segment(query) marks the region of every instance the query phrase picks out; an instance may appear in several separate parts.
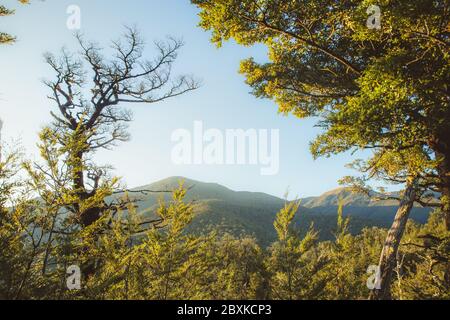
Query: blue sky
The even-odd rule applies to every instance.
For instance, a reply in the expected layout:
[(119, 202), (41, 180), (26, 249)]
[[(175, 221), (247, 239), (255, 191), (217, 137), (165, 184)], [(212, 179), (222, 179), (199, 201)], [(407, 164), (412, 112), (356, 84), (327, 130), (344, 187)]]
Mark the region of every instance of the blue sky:
[[(230, 42), (218, 49), (209, 42), (209, 34), (198, 27), (197, 9), (187, 0), (58, 0), (34, 1), (30, 6), (18, 6), (15, 0), (6, 0), (5, 5), (18, 8), (15, 16), (1, 19), (0, 30), (14, 33), (18, 38), (18, 42), (12, 46), (3, 46), (0, 51), (0, 117), (4, 120), (3, 139), (20, 139), (29, 156), (36, 158), (37, 133), (50, 119), (49, 112), (53, 106), (46, 97), (48, 92), (41, 80), (53, 76), (41, 56), (47, 51), (57, 53), (63, 45), (69, 48), (74, 46), (73, 31), (66, 29), (67, 12), (68, 5), (78, 5), (81, 9), (81, 31), (86, 37), (107, 46), (109, 40), (117, 38), (123, 31), (123, 25), (137, 26), (148, 44), (148, 57), (152, 57), (152, 42), (168, 35), (180, 38), (185, 42), (175, 66), (175, 73), (191, 73), (202, 80), (202, 87), (196, 91), (180, 97), (157, 104), (127, 106), (134, 112), (134, 120), (130, 126), (132, 140), (110, 151), (99, 152), (96, 156), (97, 162), (113, 164), (115, 173), (130, 187), (144, 185), (171, 176), (182, 176), (203, 181), (216, 182), (236, 190), (259, 191), (281, 196), (289, 189), (290, 195), (301, 197), (320, 194), (338, 186), (337, 179), (352, 173), (343, 166), (353, 159), (348, 154), (314, 161), (309, 152), (309, 143), (318, 133), (314, 119), (300, 120), (292, 116), (286, 117), (278, 114), (276, 105), (271, 101), (257, 99), (249, 93), (250, 89), (238, 71), (240, 60), (253, 56), (259, 61), (264, 61), (266, 56), (264, 47), (243, 48)], [(172, 164), (170, 155), (174, 144), (170, 139), (172, 132), (180, 127), (192, 130), (195, 120), (201, 120), (207, 128), (230, 129), (280, 129), (280, 169), (278, 175), (262, 176), (258, 167), (249, 165), (221, 166), (192, 165), (180, 166)]]

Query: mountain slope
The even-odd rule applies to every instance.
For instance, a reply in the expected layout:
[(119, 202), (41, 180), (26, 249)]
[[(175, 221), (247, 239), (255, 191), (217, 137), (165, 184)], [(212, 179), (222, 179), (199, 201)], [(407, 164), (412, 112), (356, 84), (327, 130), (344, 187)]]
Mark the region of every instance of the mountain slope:
[[(227, 232), (237, 235), (245, 234), (255, 236), (264, 245), (268, 244), (276, 238), (273, 222), (276, 214), (285, 203), (283, 199), (263, 193), (253, 192), (237, 192), (215, 183), (206, 183), (180, 177), (171, 177), (145, 186), (133, 189), (132, 197), (139, 198), (138, 212), (145, 217), (153, 217), (158, 204), (158, 199), (170, 200), (170, 193), (155, 193), (145, 196), (137, 192), (141, 190), (151, 190), (155, 191), (172, 190), (178, 186), (180, 181), (184, 181), (184, 186), (190, 189), (185, 200), (194, 202), (197, 215), (189, 228), (189, 232), (204, 233), (216, 228), (221, 232)], [(335, 230), (338, 199), (342, 197), (344, 205), (344, 216), (351, 216), (350, 232), (357, 233), (367, 226), (389, 227), (392, 223), (397, 207), (396, 201), (374, 201), (363, 195), (351, 193), (347, 188), (341, 188), (325, 193), (318, 197), (311, 197), (303, 199), (294, 223), (301, 233), (305, 232), (313, 222), (322, 240), (331, 239)], [(414, 207), (411, 218), (421, 223), (426, 222), (430, 209)]]

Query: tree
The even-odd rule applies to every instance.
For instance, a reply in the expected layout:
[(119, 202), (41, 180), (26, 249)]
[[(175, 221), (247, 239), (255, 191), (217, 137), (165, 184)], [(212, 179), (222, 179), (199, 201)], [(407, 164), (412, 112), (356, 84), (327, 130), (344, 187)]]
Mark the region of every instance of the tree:
[(367, 270), (368, 266), (373, 265), (379, 256), (383, 240), (386, 236), (384, 230), (376, 228), (364, 228), (361, 233), (355, 236), (349, 233), (349, 229), (350, 217), (344, 218), (343, 213), (344, 209), (342, 201), (339, 202), (337, 221), (337, 229), (335, 233), (335, 240), (323, 242), (318, 244), (317, 249), (322, 255), (326, 256), (329, 262), (321, 272), (328, 280), (323, 295), (324, 299), (351, 300), (356, 300), (365, 299), (369, 294), (369, 290), (367, 287)]
[[(64, 50), (59, 60), (50, 54), (46, 54), (46, 61), (57, 75), (55, 80), (45, 82), (51, 92), (50, 99), (58, 108), (51, 112), (54, 119), (51, 127), (59, 144), (64, 147), (67, 154), (67, 164), (70, 170), (71, 187), (81, 201), (88, 201), (95, 198), (101, 181), (107, 175), (108, 167), (99, 167), (92, 162), (91, 157), (98, 149), (113, 147), (118, 141), (128, 141), (127, 124), (132, 118), (131, 112), (123, 107), (123, 104), (156, 103), (185, 93), (198, 88), (198, 82), (189, 76), (183, 76), (173, 79), (171, 70), (183, 42), (171, 38), (164, 42), (156, 42), (158, 55), (152, 62), (143, 58), (144, 43), (136, 30), (128, 28), (122, 40), (112, 41), (113, 59), (106, 59), (98, 45), (84, 41), (82, 35), (76, 35), (81, 49), (79, 57)], [(77, 201), (67, 204), (68, 210), (77, 215), (80, 223), (85, 227), (90, 225), (100, 218), (103, 205), (84, 210)], [(70, 149), (67, 141), (77, 141), (70, 144)]]
[[(0, 45), (3, 44), (9, 44), (14, 42), (15, 41), (15, 37), (14, 37), (9, 34), (4, 32), (0, 32)], [(8, 16), (14, 14), (14, 10), (11, 10), (2, 5), (0, 5), (0, 16)], [(24, 4), (28, 4), (29, 2), (29, 0), (17, 0), (21, 3)]]
[(225, 234), (220, 237), (214, 237), (204, 245), (200, 247), (199, 252), (204, 270), (201, 274), (202, 291), (207, 299), (220, 300), (230, 300), (234, 299), (243, 300), (255, 300), (267, 299), (269, 296), (269, 275), (266, 269), (265, 264), (266, 255), (264, 249), (260, 247), (256, 240), (248, 236), (244, 236), (237, 238), (229, 234)]
[(392, 287), (392, 292), (395, 297), (399, 299), (448, 299), (450, 296), (450, 279), (448, 276), (448, 262), (450, 258), (450, 233), (446, 228), (440, 210), (435, 210), (430, 216), (426, 224), (422, 226), (409, 220), (400, 248), (394, 275), (395, 281)]
[(174, 190), (172, 200), (168, 202), (161, 202), (156, 214), (164, 221), (160, 228), (147, 228), (143, 230), (140, 224), (140, 219), (131, 206), (127, 212), (114, 218), (110, 230), (100, 236), (98, 243), (93, 241), (88, 253), (101, 257), (104, 262), (96, 272), (95, 277), (91, 277), (87, 283), (90, 288), (88, 293), (91, 298), (114, 299), (157, 299), (161, 300), (174, 299), (194, 299), (205, 298), (205, 291), (201, 281), (203, 273), (209, 270), (203, 263), (202, 255), (198, 253), (200, 246), (210, 238), (186, 234), (185, 229), (192, 220), (194, 213), (192, 204), (183, 202), (187, 190), (181, 186)]
[(183, 298), (192, 299), (199, 299), (202, 291), (199, 289), (198, 280), (201, 276), (202, 269), (198, 264), (199, 260), (196, 253), (199, 246), (203, 238), (185, 233), (185, 229), (191, 222), (194, 216), (194, 211), (191, 203), (185, 203), (183, 200), (186, 194), (187, 190), (181, 186), (173, 192), (173, 198), (171, 202), (167, 204), (161, 202), (157, 213), (167, 224), (163, 230), (154, 230), (147, 233), (147, 236), (140, 247), (139, 256), (142, 257), (143, 274), (145, 279), (145, 284), (144, 295), (145, 299), (170, 300)]
[(268, 270), (271, 274), (270, 283), (271, 298), (284, 300), (307, 299), (317, 299), (321, 297), (324, 288), (328, 280), (320, 271), (328, 262), (325, 256), (319, 254), (313, 249), (317, 244), (317, 232), (314, 231), (312, 226), (303, 238), (300, 238), (296, 231), (292, 228), (291, 224), (299, 207), (299, 203), (295, 201), (286, 204), (278, 213), (274, 225), (278, 235), (278, 241), (273, 244), (270, 249), (270, 256), (268, 260)]
[[(95, 254), (96, 245), (101, 235), (109, 231), (111, 223), (119, 209), (121, 200), (113, 201), (110, 206), (106, 205), (105, 198), (112, 195), (114, 190), (118, 185), (118, 179), (113, 177), (104, 178), (98, 183), (95, 194), (88, 198), (81, 198), (77, 190), (72, 189), (72, 169), (75, 161), (71, 152), (84, 146), (83, 141), (77, 140), (79, 130), (75, 131), (73, 135), (53, 130), (47, 126), (41, 131), (39, 147), (42, 160), (38, 163), (29, 161), (24, 162), (23, 166), (28, 174), (29, 179), (28, 183), (29, 187), (39, 198), (38, 202), (34, 210), (39, 219), (32, 222), (31, 226), (39, 228), (39, 235), (45, 238), (40, 244), (40, 255), (38, 261), (40, 268), (39, 273), (43, 280), (41, 296), (52, 299), (68, 297), (65, 279), (67, 267), (74, 265), (81, 266), (84, 277), (83, 280), (87, 280), (96, 270), (102, 262)], [(97, 208), (101, 208), (103, 215), (89, 226), (82, 226), (78, 215), (67, 208), (75, 202), (82, 211), (90, 211)], [(65, 141), (63, 146), (59, 141)]]
[(51, 224), (50, 215), (44, 210), (30, 187), (29, 182), (24, 176), (22, 165), (22, 153), (17, 150), (7, 151), (3, 149), (3, 156), (0, 160), (0, 249), (2, 253), (0, 259), (0, 299), (25, 299), (34, 296), (38, 291), (41, 285), (42, 256), (45, 249), (45, 237)]
[(379, 265), (379, 280), (380, 287), (373, 290), (370, 295), (371, 299), (391, 299), (391, 287), (392, 277), (397, 264), (398, 252), (401, 240), (405, 231), (409, 215), (414, 203), (414, 199), (416, 198), (416, 190), (414, 185), (414, 181), (410, 181), (404, 193), (403, 200), (402, 200), (395, 216), (393, 224), (389, 231), (382, 250)]
[[(242, 62), (241, 70), (257, 97), (274, 99), (278, 104), (282, 113), (292, 113), (299, 117), (317, 116), (324, 131), (311, 146), (315, 157), (342, 152), (349, 150), (368, 149), (374, 150), (374, 157), (368, 163), (375, 171), (389, 167), (388, 159), (403, 151), (410, 154), (411, 160), (404, 158), (406, 165), (416, 164), (420, 180), (419, 185), (428, 190), (440, 192), (442, 209), (450, 229), (450, 177), (449, 76), (449, 37), (446, 29), (450, 11), (448, 1), (411, 1), (407, 2), (381, 1), (382, 25), (379, 30), (366, 28), (368, 1), (330, 1), (218, 0), (192, 0), (200, 9), (201, 27), (212, 31), (212, 41), (220, 46), (223, 41), (232, 38), (244, 46), (262, 42), (268, 47), (270, 62), (261, 64), (249, 59)], [(405, 183), (412, 173), (407, 172), (390, 180), (397, 183)], [(398, 167), (397, 174), (405, 168)]]
[[(414, 181), (414, 195), (405, 208), (411, 208), (413, 202), (431, 206), (438, 205), (429, 201), (429, 191), (440, 193), (440, 205), (448, 229), (450, 230), (450, 96), (448, 88), (450, 65), (448, 23), (449, 1), (419, 1), (399, 2), (386, 0), (379, 3), (382, 14), (382, 25), (380, 29), (369, 29), (366, 25), (369, 1), (330, 1), (218, 0), (192, 0), (202, 10), (200, 26), (213, 32), (212, 41), (218, 45), (231, 38), (243, 45), (264, 44), (269, 48), (269, 63), (258, 63), (251, 59), (243, 61), (240, 69), (257, 97), (274, 99), (282, 113), (292, 113), (299, 117), (319, 117), (318, 126), (324, 130), (311, 145), (312, 154), (316, 157), (363, 149), (373, 150), (373, 155), (368, 161), (358, 161), (354, 166), (364, 174), (355, 182), (364, 182), (375, 178), (398, 184), (406, 184), (409, 189), (408, 181)], [(396, 234), (395, 242), (399, 243), (403, 232), (394, 226), (391, 235)], [(400, 225), (403, 229), (410, 213), (407, 209)]]
[[(46, 258), (64, 242), (65, 261), (69, 264), (74, 261), (78, 262), (87, 280), (100, 266), (101, 261), (88, 254), (92, 243), (96, 242), (118, 212), (137, 200), (114, 199), (107, 202), (107, 198), (122, 191), (118, 179), (109, 175), (110, 167), (97, 165), (92, 158), (96, 151), (102, 148), (109, 149), (119, 142), (128, 140), (127, 125), (132, 119), (132, 113), (122, 105), (127, 104), (146, 103), (151, 104), (181, 95), (198, 87), (198, 82), (190, 76), (172, 77), (172, 67), (183, 42), (170, 38), (165, 42), (156, 42), (157, 56), (151, 61), (144, 59), (144, 43), (136, 30), (127, 28), (122, 40), (112, 41), (112, 59), (103, 57), (102, 50), (97, 44), (84, 41), (80, 34), (76, 35), (81, 52), (73, 55), (63, 48), (60, 58), (48, 53), (44, 56), (48, 64), (56, 74), (55, 79), (44, 81), (52, 93), (48, 96), (57, 108), (51, 112), (54, 121), (40, 133), (41, 143), (40, 149), (44, 163), (27, 163), (26, 168), (32, 179), (33, 187), (41, 196), (56, 221), (62, 217), (59, 231), (55, 235), (56, 249), (49, 241)], [(148, 221), (148, 225), (156, 225), (161, 221)], [(144, 194), (152, 190), (141, 190)], [(49, 235), (52, 240), (53, 232)]]
[[(20, 283), (25, 271), (24, 262), (26, 257), (25, 254), (23, 236), (24, 231), (23, 223), (30, 222), (25, 217), (24, 211), (22, 205), (23, 203), (21, 198), (17, 198), (21, 186), (20, 182), (13, 178), (20, 170), (20, 165), (18, 160), (19, 156), (17, 152), (12, 152), (7, 155), (5, 151), (0, 160), (0, 249), (2, 253), (0, 257), (0, 299), (10, 299), (14, 298), (19, 290)], [(16, 201), (12, 203), (10, 201), (16, 197)]]

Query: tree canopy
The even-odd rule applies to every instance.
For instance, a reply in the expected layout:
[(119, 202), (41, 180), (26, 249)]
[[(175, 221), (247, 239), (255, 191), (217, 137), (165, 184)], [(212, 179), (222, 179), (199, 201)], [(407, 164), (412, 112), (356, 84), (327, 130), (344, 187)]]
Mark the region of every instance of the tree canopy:
[(381, 29), (369, 29), (366, 24), (369, 15), (366, 10), (372, 5), (372, 1), (308, 1), (294, 0), (286, 1), (264, 0), (192, 0), (200, 9), (200, 27), (212, 31), (212, 42), (219, 46), (229, 38), (245, 46), (261, 43), (268, 47), (268, 62), (257, 62), (252, 58), (242, 61), (240, 68), (256, 97), (273, 99), (279, 106), (280, 113), (291, 113), (299, 117), (319, 117), (318, 126), (324, 130), (310, 146), (315, 157), (362, 149), (374, 150), (373, 158), (356, 166), (365, 173), (364, 178), (380, 178), (396, 183), (405, 183), (410, 175), (420, 178), (421, 195), (430, 190), (440, 192), (442, 207), (450, 228), (449, 196), (450, 188), (449, 174), (450, 136), (449, 54), (450, 46), (448, 29), (449, 1), (378, 1), (381, 12)]

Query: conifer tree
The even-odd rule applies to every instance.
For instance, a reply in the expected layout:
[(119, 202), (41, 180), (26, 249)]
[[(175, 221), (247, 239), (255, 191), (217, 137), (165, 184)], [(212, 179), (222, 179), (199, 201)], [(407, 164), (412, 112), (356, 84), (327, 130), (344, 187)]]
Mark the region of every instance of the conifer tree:
[(325, 299), (366, 299), (369, 294), (369, 290), (366, 285), (368, 276), (367, 273), (368, 266), (376, 264), (380, 252), (381, 244), (386, 235), (375, 228), (369, 229), (365, 228), (359, 235), (353, 236), (349, 231), (350, 217), (344, 218), (344, 209), (342, 200), (339, 201), (337, 220), (337, 226), (335, 234), (335, 240), (319, 244), (319, 250), (323, 252), (329, 261), (328, 265), (321, 271), (328, 279), (325, 289)]
[(268, 288), (269, 276), (265, 264), (266, 254), (264, 248), (261, 248), (254, 238), (243, 235), (238, 238), (229, 234), (225, 234), (221, 236), (213, 238), (200, 248), (200, 253), (205, 269), (201, 276), (203, 285), (208, 299), (221, 300), (239, 299), (244, 300), (265, 299), (269, 297), (269, 286)]
[(286, 204), (278, 213), (275, 220), (274, 225), (278, 235), (278, 241), (274, 243), (270, 249), (270, 256), (268, 260), (268, 270), (271, 274), (270, 281), (270, 290), (272, 299), (290, 300), (303, 299), (319, 299), (322, 295), (326, 280), (319, 271), (328, 263), (326, 257), (319, 254), (313, 249), (317, 242), (317, 233), (312, 226), (303, 238), (298, 235), (292, 227), (291, 224), (299, 208), (299, 202), (294, 201)]
[(3, 152), (0, 161), (0, 265), (0, 299), (13, 299), (17, 296), (20, 296), (20, 284), (26, 271), (25, 266), (26, 257), (27, 253), (25, 249), (24, 233), (26, 232), (25, 227), (30, 221), (26, 214), (27, 212), (24, 207), (22, 198), (17, 198), (13, 203), (13, 200), (18, 194), (22, 185), (14, 177), (20, 169), (20, 165), (17, 152), (7, 153), (4, 149)]

